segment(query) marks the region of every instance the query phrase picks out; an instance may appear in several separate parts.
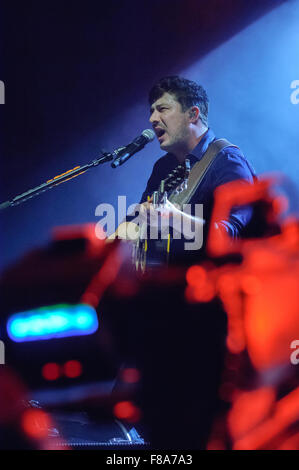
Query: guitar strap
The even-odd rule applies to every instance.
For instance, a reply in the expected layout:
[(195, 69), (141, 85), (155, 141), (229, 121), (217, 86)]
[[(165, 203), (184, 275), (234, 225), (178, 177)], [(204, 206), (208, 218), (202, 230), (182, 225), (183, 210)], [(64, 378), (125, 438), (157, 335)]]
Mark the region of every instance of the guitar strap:
[(227, 147), (232, 147), (239, 148), (225, 139), (217, 139), (211, 142), (203, 156), (193, 167), (190, 172), (187, 184), (187, 188), (177, 194), (174, 192), (169, 196), (169, 200), (171, 203), (175, 203), (179, 205), (182, 210), (184, 204), (189, 203), (199, 186), (218, 153), (222, 150)]

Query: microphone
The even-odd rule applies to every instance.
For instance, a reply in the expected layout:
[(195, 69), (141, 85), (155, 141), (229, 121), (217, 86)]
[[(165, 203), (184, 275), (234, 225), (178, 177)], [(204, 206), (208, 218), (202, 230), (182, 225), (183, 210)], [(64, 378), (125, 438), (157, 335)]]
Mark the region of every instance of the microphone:
[(147, 129), (142, 132), (142, 134), (134, 139), (131, 143), (124, 147), (121, 147), (113, 152), (116, 157), (111, 165), (113, 169), (121, 165), (129, 159), (133, 155), (137, 152), (141, 150), (146, 144), (154, 140), (155, 134), (151, 129)]

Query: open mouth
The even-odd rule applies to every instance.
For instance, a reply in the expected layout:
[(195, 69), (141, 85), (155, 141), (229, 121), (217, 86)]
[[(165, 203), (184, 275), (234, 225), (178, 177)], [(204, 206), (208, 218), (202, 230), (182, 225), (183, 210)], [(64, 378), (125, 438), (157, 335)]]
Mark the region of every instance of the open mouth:
[(155, 131), (157, 138), (159, 139), (165, 134), (165, 130), (158, 128), (156, 128)]

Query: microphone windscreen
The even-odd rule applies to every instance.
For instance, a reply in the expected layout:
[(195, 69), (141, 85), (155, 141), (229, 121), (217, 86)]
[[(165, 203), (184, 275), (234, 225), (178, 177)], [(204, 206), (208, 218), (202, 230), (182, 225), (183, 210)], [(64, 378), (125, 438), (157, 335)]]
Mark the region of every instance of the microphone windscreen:
[(145, 129), (147, 130), (143, 130), (142, 134), (149, 142), (154, 140), (155, 136), (155, 133), (150, 129)]

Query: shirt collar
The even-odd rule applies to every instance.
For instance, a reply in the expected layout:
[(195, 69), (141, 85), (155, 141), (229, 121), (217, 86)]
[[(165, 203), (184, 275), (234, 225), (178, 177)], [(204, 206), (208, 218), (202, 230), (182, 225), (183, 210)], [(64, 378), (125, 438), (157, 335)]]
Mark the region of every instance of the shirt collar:
[(208, 128), (207, 132), (204, 135), (198, 144), (189, 155), (194, 157), (198, 160), (200, 160), (203, 156), (207, 149), (210, 143), (215, 139), (215, 135), (212, 129)]

